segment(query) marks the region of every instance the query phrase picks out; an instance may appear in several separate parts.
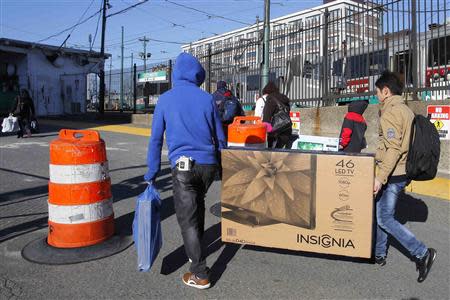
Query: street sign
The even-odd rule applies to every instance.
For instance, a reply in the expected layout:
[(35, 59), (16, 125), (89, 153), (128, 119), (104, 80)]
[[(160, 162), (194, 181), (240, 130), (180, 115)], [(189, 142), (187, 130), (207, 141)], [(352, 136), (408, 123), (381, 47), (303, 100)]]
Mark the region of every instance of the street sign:
[(449, 116), (450, 110), (450, 105), (431, 105), (427, 107), (427, 113), (430, 118), (430, 120), (434, 125), (438, 131), (441, 140), (450, 140), (449, 130), (450, 128), (450, 120)]
[(300, 134), (300, 112), (290, 112), (290, 116), (292, 123), (292, 133), (295, 134)]
[(166, 81), (167, 79), (167, 72), (165, 71), (158, 71), (154, 72), (138, 73), (138, 82), (153, 82)]

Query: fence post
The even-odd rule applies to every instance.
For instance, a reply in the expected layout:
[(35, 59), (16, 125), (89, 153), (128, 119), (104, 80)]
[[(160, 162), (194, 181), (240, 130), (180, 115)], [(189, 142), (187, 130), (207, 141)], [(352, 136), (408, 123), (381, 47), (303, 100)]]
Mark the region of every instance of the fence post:
[(212, 53), (211, 46), (210, 44), (208, 48), (207, 65), (207, 82), (206, 89), (208, 93), (211, 93), (211, 75), (212, 57)]
[(329, 72), (328, 67), (328, 31), (329, 17), (329, 13), (328, 8), (325, 8), (324, 17), (323, 41), (323, 47), (322, 51), (323, 51), (322, 73), (323, 82), (322, 87), (322, 98), (323, 104), (327, 103), (328, 105), (328, 77), (329, 79), (328, 72)]
[(136, 76), (137, 68), (135, 63), (133, 66), (133, 100), (133, 113), (136, 114), (137, 109), (136, 111), (137, 94), (137, 89)]
[(416, 51), (410, 51), (411, 54), (412, 52), (412, 77), (413, 81), (412, 96), (414, 101), (418, 100), (417, 92), (418, 86), (418, 73), (420, 72), (417, 72), (418, 68), (418, 54), (419, 52), (417, 40), (417, 4), (416, 0), (411, 0), (411, 11), (412, 15), (411, 17), (412, 35), (410, 49), (416, 49)]
[(167, 72), (169, 88), (170, 90), (172, 87), (172, 61), (173, 60), (169, 59), (168, 64), (168, 72)]

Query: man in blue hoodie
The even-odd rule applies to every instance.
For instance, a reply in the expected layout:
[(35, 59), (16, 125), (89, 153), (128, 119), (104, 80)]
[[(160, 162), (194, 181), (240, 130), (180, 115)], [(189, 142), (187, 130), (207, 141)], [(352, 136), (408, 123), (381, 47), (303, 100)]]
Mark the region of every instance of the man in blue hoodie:
[(210, 287), (205, 255), (201, 243), (204, 231), (205, 201), (205, 196), (219, 168), (220, 160), (220, 151), (226, 144), (217, 108), (212, 96), (199, 88), (205, 78), (205, 71), (197, 59), (188, 53), (182, 53), (177, 57), (173, 72), (173, 88), (160, 96), (153, 115), (152, 132), (149, 143), (147, 158), (148, 170), (144, 177), (146, 181), (151, 182), (155, 180), (160, 169), (161, 157), (161, 151), (165, 134), (172, 171), (174, 205), (177, 218), (180, 227), (187, 256), (191, 262), (190, 271), (184, 275), (182, 279), (185, 284), (199, 289), (205, 289)]

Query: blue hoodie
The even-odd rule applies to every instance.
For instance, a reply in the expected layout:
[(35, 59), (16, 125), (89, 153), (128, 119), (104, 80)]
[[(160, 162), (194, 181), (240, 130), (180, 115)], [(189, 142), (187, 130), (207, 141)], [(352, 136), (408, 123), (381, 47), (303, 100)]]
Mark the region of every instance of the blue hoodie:
[(149, 143), (147, 157), (148, 170), (144, 177), (146, 181), (154, 180), (160, 170), (161, 154), (165, 131), (169, 154), (169, 159), (173, 169), (179, 157), (183, 156), (192, 157), (197, 164), (219, 164), (219, 150), (225, 147), (226, 143), (217, 109), (212, 96), (199, 88), (205, 78), (205, 71), (197, 59), (188, 53), (182, 53), (177, 57), (173, 72), (173, 88), (160, 96), (153, 115), (152, 132)]

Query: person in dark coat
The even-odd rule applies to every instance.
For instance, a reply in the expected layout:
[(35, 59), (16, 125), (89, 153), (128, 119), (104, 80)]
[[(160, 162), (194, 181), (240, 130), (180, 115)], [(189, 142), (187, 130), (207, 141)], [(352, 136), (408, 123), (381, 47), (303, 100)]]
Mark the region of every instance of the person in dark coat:
[[(262, 93), (268, 95), (263, 111), (263, 122), (266, 123), (272, 124), (272, 119), (275, 113), (277, 113), (279, 109), (279, 104), (283, 107), (287, 109), (287, 112), (290, 112), (290, 101), (288, 97), (280, 93), (278, 88), (273, 82), (269, 82), (263, 89)], [(288, 129), (280, 133), (275, 134), (268, 131), (268, 148), (290, 148), (291, 139), (292, 133), (292, 128), (288, 128)], [(271, 126), (267, 127), (270, 128)]]
[(217, 90), (212, 94), (214, 102), (215, 101), (217, 105), (218, 107), (220, 103), (226, 99), (225, 93), (227, 92), (227, 83), (224, 81), (218, 81), (217, 84)]
[(11, 112), (14, 116), (18, 118), (19, 128), (18, 135), (17, 133), (17, 138), (23, 138), (24, 132), (28, 133), (27, 134), (27, 138), (31, 136), (31, 122), (35, 115), (35, 109), (34, 104), (27, 90), (23, 89), (22, 88), (20, 96), (17, 96), (13, 105)]
[(367, 125), (363, 115), (364, 112), (368, 106), (368, 101), (361, 100), (351, 102), (348, 106), (348, 113), (345, 115), (340, 135), (340, 145), (339, 147), (341, 151), (351, 153), (360, 153), (362, 149), (366, 148), (367, 146), (366, 140), (364, 136), (367, 128)]

